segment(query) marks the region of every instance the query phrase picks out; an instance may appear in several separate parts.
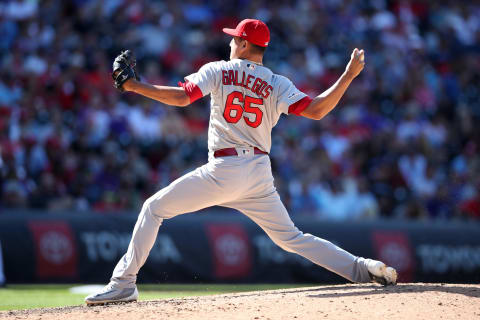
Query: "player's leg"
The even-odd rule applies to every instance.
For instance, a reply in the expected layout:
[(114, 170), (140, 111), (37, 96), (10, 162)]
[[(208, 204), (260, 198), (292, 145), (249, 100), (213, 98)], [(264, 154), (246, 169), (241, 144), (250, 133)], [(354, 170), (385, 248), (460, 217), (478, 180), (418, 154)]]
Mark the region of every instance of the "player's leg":
[(355, 282), (368, 282), (370, 280), (364, 259), (353, 255), (330, 242), (310, 234), (301, 232), (294, 224), (290, 218), (277, 193), (275, 192), (263, 198), (253, 200), (243, 200), (228, 204), (228, 206), (237, 209), (246, 215), (262, 228), (271, 239), (275, 243), (283, 249), (287, 251), (296, 253), (306, 258), (314, 263), (340, 275), (349, 280)]
[[(113, 272), (110, 284), (101, 291), (85, 298), (88, 304), (103, 303), (113, 301), (128, 301), (135, 300), (138, 295), (135, 284), (138, 272), (145, 262), (155, 242), (159, 228), (163, 220), (181, 214), (195, 211), (227, 201), (235, 193), (228, 188), (235, 188), (234, 182), (227, 179), (232, 179), (236, 176), (229, 174), (228, 170), (211, 162), (181, 177), (146, 200), (137, 219), (126, 254), (120, 259)], [(230, 177), (222, 180), (223, 176)]]
[[(277, 193), (276, 192), (268, 196), (260, 199), (239, 201), (229, 205), (240, 211), (249, 217), (263, 229), (272, 240), (276, 244), (287, 251), (296, 253), (308, 259), (314, 263), (327, 269), (353, 282), (370, 282), (373, 280), (383, 284), (391, 284), (396, 282), (396, 274), (393, 269), (385, 270), (386, 266), (383, 263), (373, 260), (355, 256), (343, 249), (326, 240), (307, 233), (301, 232), (294, 224), (291, 220), (286, 210)], [(371, 278), (376, 275), (379, 278)]]
[[(268, 156), (257, 159), (253, 159), (251, 166), (244, 168), (248, 171), (250, 190), (241, 198), (243, 199), (221, 205), (237, 209), (249, 217), (262, 228), (273, 241), (286, 251), (294, 252), (327, 269), (342, 276), (347, 279), (354, 282), (370, 282), (372, 279), (369, 272), (382, 277), (386, 267), (377, 261), (355, 256), (330, 242), (315, 236), (301, 232), (294, 224), (290, 218), (287, 211), (273, 185), (273, 178), (271, 174), (270, 163)], [(386, 282), (396, 282), (396, 273), (390, 268), (391, 277)]]
[(221, 193), (217, 184), (213, 182), (207, 171), (206, 166), (203, 166), (185, 175), (173, 182), (168, 186), (162, 189), (145, 201), (139, 215), (133, 231), (132, 236), (127, 252), (121, 259), (113, 271), (112, 280), (117, 283), (125, 285), (136, 283), (136, 275), (145, 262), (155, 242), (159, 228), (163, 220), (174, 217), (181, 214), (196, 211), (214, 205), (222, 201), (225, 195), (222, 191)]

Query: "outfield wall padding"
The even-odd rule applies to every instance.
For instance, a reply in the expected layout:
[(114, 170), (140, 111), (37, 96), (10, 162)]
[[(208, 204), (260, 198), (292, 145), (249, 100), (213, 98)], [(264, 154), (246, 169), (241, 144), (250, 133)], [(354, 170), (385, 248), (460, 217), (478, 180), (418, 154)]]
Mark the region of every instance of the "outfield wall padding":
[[(288, 283), (297, 282), (320, 283), (340, 283), (346, 281), (297, 255), (283, 251), (271, 241), (259, 227), (239, 213), (232, 211), (207, 211), (185, 215), (164, 221), (153, 249), (139, 276), (139, 282), (163, 283), (174, 282), (196, 283), (211, 282)], [(39, 283), (54, 282), (103, 283), (107, 281), (116, 263), (127, 249), (136, 216), (132, 214), (110, 214), (76, 213), (54, 214), (13, 212), (0, 215), (0, 240), (2, 245), (7, 283)], [(430, 223), (383, 221), (350, 223), (321, 221), (304, 218), (294, 218), (299, 229), (326, 239), (357, 255), (380, 259), (396, 267), (400, 274), (400, 281), (480, 283), (480, 223)]]

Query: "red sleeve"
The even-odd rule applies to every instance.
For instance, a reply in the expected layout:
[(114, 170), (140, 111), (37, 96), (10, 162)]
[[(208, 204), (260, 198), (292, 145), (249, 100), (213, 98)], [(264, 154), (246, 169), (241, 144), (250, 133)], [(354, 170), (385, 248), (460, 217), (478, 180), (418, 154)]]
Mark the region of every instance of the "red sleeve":
[(289, 106), (288, 110), (288, 114), (294, 114), (298, 116), (305, 110), (313, 99), (307, 96)]
[(190, 99), (190, 103), (192, 103), (197, 100), (203, 97), (203, 94), (201, 90), (197, 85), (192, 82), (188, 81), (184, 82), (186, 83), (179, 82), (178, 85), (184, 88), (185, 92), (189, 97)]

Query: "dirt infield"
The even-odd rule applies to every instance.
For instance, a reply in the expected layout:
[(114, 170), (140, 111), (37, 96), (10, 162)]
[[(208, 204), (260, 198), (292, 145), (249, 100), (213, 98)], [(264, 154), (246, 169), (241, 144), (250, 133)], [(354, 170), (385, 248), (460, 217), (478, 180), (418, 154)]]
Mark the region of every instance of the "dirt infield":
[(220, 319), (224, 320), (247, 319), (366, 319), (480, 319), (480, 285), (446, 284), (430, 284), (416, 283), (414, 284), (402, 284), (392, 287), (383, 287), (367, 284), (360, 285), (356, 284), (327, 286), (293, 289), (251, 292), (189, 298), (146, 301), (124, 304), (89, 307), (84, 306), (0, 312), (0, 319), (35, 319), (41, 320), (78, 319), (112, 319), (116, 320), (149, 319)]

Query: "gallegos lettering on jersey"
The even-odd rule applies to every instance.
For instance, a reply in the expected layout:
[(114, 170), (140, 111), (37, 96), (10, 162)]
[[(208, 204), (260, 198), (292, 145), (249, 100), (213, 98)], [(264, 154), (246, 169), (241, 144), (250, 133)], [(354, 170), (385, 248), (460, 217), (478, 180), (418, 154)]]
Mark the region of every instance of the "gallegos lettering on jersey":
[[(222, 85), (229, 85), (240, 86), (244, 88), (248, 89), (252, 92), (264, 98), (268, 98), (268, 97), (273, 89), (274, 88), (261, 78), (248, 73), (244, 71), (242, 73), (241, 81), (239, 81), (239, 74), (238, 70), (222, 70)], [(247, 67), (252, 66), (252, 64), (248, 64)]]

